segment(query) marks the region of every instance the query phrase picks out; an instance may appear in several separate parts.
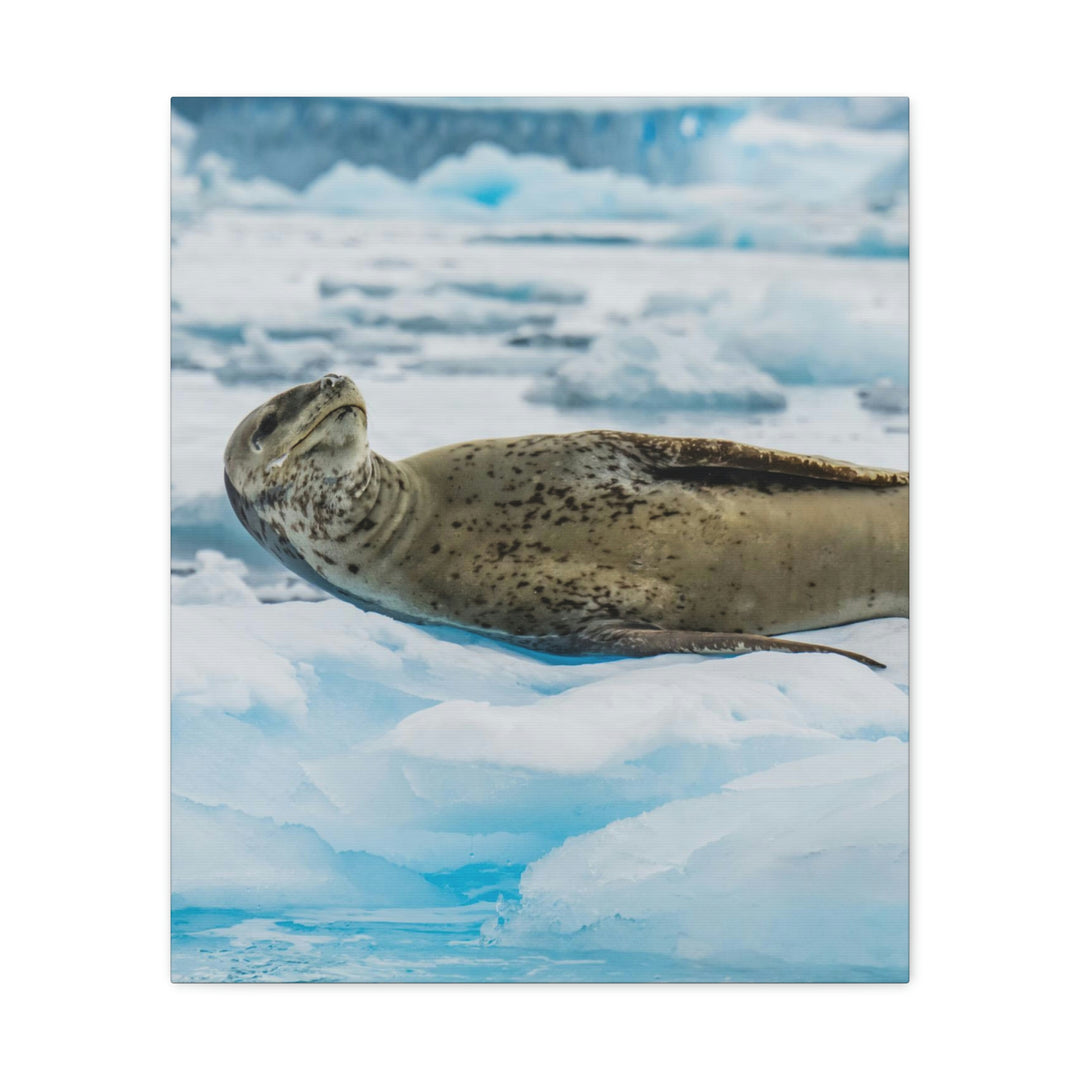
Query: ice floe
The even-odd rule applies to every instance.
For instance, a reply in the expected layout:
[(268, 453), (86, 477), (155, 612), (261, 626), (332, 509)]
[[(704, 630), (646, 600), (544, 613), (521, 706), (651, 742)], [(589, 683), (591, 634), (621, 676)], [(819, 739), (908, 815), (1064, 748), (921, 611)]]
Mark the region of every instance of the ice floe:
[(585, 355), (570, 359), (535, 384), (527, 394), (530, 400), (570, 407), (596, 405), (634, 409), (776, 410), (786, 407), (786, 397), (771, 376), (738, 358), (728, 359), (718, 355), (716, 343), (701, 335), (688, 336), (657, 330), (650, 333), (614, 332), (597, 339)]
[(192, 800), (313, 827), (334, 845), (408, 859), (437, 850), (436, 833), (472, 835), (474, 850), (487, 851), (485, 837), (515, 832), (524, 848), (553, 844), (568, 835), (679, 797), (715, 790), (733, 777), (816, 752), (844, 740), (906, 734), (905, 620), (886, 620), (807, 635), (813, 639), (867, 651), (891, 665), (881, 674), (839, 657), (762, 654), (738, 658), (667, 657), (599, 663), (556, 663), (450, 630), (425, 631), (330, 600), (317, 604), (181, 606), (174, 609), (174, 790)]
[(568, 841), (530, 866), (521, 877), (521, 906), (509, 907), (486, 930), (500, 944), (581, 950), (604, 949), (646, 951), (722, 962), (734, 971), (766, 978), (826, 978), (840, 970), (844, 976), (907, 979), (907, 745), (896, 738), (884, 738), (873, 742), (853, 741), (731, 781), (715, 794), (671, 803)]
[(300, 825), (279, 825), (266, 818), (258, 818), (221, 806), (206, 806), (175, 796), (172, 803), (172, 886), (174, 907), (240, 908), (252, 911), (310, 906), (395, 907), (422, 907), (455, 901), (453, 897), (414, 872), (364, 852), (335, 852), (314, 830)]

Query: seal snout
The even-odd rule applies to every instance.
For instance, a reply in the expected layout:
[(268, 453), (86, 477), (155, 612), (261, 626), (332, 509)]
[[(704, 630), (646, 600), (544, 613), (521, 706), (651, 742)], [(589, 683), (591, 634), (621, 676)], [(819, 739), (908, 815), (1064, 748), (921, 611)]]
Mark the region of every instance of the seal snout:
[(332, 413), (344, 407), (352, 406), (358, 408), (366, 417), (366, 406), (363, 398), (352, 379), (347, 376), (330, 373), (313, 382), (305, 385), (309, 396), (309, 408), (317, 411), (319, 423)]

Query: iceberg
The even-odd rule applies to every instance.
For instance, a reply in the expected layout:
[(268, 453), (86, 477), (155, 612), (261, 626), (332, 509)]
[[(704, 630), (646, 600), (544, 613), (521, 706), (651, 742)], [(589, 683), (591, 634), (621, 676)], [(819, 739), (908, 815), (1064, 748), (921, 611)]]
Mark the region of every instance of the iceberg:
[(562, 220), (569, 218), (607, 219), (664, 218), (681, 215), (694, 208), (694, 201), (678, 188), (650, 183), (639, 177), (622, 175), (611, 169), (574, 169), (561, 159), (532, 154), (512, 154), (492, 144), (476, 144), (460, 156), (447, 156), (417, 180), (417, 191), (436, 199), (453, 199), (496, 209), (508, 217)]
[(831, 138), (835, 153), (868, 153), (844, 135), (893, 136), (907, 131), (908, 110), (906, 98), (793, 98), (651, 99), (647, 98), (515, 99), (205, 98), (174, 98), (174, 113), (198, 130), (197, 153), (213, 151), (236, 161), (241, 176), (261, 175), (299, 191), (341, 160), (362, 168), (376, 166), (403, 180), (414, 180), (440, 160), (479, 143), (495, 144), (513, 154), (529, 153), (565, 159), (574, 169), (613, 169), (661, 183), (682, 184), (715, 178), (717, 148), (735, 143), (760, 147), (761, 155), (780, 154), (794, 141), (812, 145)]
[(664, 219), (698, 213), (710, 193), (708, 186), (681, 188), (650, 183), (639, 177), (622, 175), (610, 169), (574, 169), (561, 159), (533, 154), (513, 154), (500, 147), (479, 143), (459, 155), (448, 155), (412, 181), (400, 180), (377, 166), (361, 167), (342, 161), (290, 199), (307, 210), (325, 213), (484, 222), (504, 218), (515, 220), (624, 219)]
[[(668, 105), (605, 112), (586, 102), (557, 110), (460, 107), (443, 112), (436, 104), (391, 106), (362, 100), (308, 103), (259, 99), (179, 99), (174, 113), (173, 166), (174, 209), (179, 223), (200, 212), (227, 207), (406, 220), (471, 222), (488, 226), (475, 239), (517, 242), (641, 243), (641, 236), (596, 234), (567, 227), (569, 222), (678, 222), (662, 243), (677, 246), (821, 252), (870, 257), (907, 257), (907, 157), (906, 104), (900, 99), (834, 99), (819, 108), (775, 100)], [(499, 225), (536, 221), (536, 232), (505, 233)], [(304, 128), (299, 118), (311, 109), (320, 115), (318, 132)], [(373, 141), (371, 123), (384, 127), (385, 143)], [(370, 113), (357, 137), (357, 116)], [(448, 130), (461, 126), (461, 138), (447, 138)], [(391, 131), (388, 109), (399, 116)], [(426, 122), (438, 114), (438, 127)]]
[(902, 182), (906, 187), (906, 164), (908, 152), (907, 130), (875, 130), (794, 122), (755, 111), (734, 124), (722, 144), (717, 147), (716, 178), (756, 188), (789, 193), (805, 203), (833, 203), (860, 194), (873, 183), (879, 199), (884, 193), (887, 180), (898, 189)]
[(428, 208), (411, 185), (396, 178), (378, 166), (360, 167), (340, 160), (303, 190), (301, 200), (305, 209), (316, 212), (339, 214), (381, 213), (389, 216), (424, 217)]
[(296, 195), (286, 187), (261, 177), (241, 179), (236, 176), (234, 163), (211, 151), (201, 156), (189, 170), (198, 181), (199, 202), (202, 209), (221, 206), (253, 209), (286, 209), (297, 205)]

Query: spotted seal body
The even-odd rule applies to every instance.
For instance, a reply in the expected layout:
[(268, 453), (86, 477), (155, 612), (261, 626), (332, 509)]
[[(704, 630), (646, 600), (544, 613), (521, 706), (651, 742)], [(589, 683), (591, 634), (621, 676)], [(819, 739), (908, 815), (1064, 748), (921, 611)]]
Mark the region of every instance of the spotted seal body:
[(235, 511), (256, 540), (304, 577), (361, 607), (414, 622), (452, 624), (534, 649), (565, 654), (651, 655), (663, 652), (733, 653), (760, 650), (842, 652), (834, 649), (764, 636), (907, 612), (907, 475), (720, 440), (683, 439), (604, 431), (466, 442), (391, 463), (368, 447), (366, 405), (351, 380), (331, 375), (278, 395), (240, 423), (226, 450), (226, 485)]

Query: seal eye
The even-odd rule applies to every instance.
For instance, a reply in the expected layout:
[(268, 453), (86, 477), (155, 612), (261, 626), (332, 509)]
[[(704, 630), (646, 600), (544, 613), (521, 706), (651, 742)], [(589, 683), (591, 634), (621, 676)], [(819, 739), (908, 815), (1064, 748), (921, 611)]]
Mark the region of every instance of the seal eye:
[(278, 418), (276, 414), (272, 412), (267, 414), (263, 417), (251, 438), (251, 444), (254, 450), (261, 451), (262, 447), (262, 440), (271, 435), (278, 425)]

